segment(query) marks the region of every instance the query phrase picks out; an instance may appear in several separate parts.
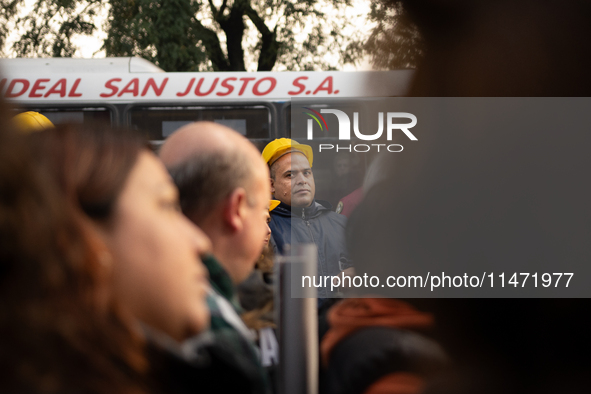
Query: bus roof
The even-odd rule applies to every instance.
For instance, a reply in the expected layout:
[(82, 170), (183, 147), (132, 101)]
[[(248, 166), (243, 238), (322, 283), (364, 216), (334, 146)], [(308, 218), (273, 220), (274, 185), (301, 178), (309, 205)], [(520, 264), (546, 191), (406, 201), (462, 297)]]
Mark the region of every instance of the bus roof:
[(16, 58), (0, 59), (0, 64), (2, 75), (5, 72), (9, 73), (13, 70), (18, 70), (24, 74), (47, 74), (88, 73), (144, 73), (165, 72), (163, 70), (152, 63), (142, 58), (136, 57), (111, 57), (107, 58), (78, 59), (74, 58)]
[(407, 93), (414, 70), (335, 72), (165, 72), (150, 62), (136, 57), (122, 58), (79, 59), (66, 58), (36, 59), (0, 59), (0, 94), (8, 99), (20, 102), (51, 103), (84, 102), (165, 102), (240, 101), (244, 100), (269, 101), (286, 101), (292, 98), (326, 98), (403, 96)]

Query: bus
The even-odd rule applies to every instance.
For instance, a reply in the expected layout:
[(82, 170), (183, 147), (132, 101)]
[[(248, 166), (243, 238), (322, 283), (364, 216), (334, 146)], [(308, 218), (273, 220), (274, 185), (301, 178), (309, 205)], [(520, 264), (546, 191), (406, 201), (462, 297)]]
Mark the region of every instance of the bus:
[(0, 94), (12, 104), (16, 111), (37, 111), (48, 117), (53, 123), (74, 122), (79, 123), (101, 121), (117, 126), (129, 127), (140, 130), (156, 146), (178, 128), (193, 121), (208, 120), (223, 124), (243, 134), (261, 149), (267, 143), (275, 138), (290, 137), (290, 98), (334, 98), (403, 96), (408, 90), (413, 70), (380, 71), (324, 72), (166, 72), (145, 59), (134, 57), (120, 58), (84, 59), (62, 58), (26, 58), (0, 59)]
[[(245, 136), (261, 151), (272, 139), (292, 137), (291, 110), (291, 98), (323, 99), (328, 98), (359, 98), (404, 96), (410, 86), (413, 70), (378, 71), (326, 72), (166, 72), (147, 60), (137, 57), (91, 59), (55, 58), (26, 58), (0, 59), (0, 94), (11, 103), (15, 112), (32, 111), (40, 112), (56, 124), (68, 122), (83, 123), (106, 122), (114, 126), (138, 129), (156, 150), (170, 134), (184, 125), (196, 121), (212, 121), (230, 127)], [(331, 203), (333, 208), (337, 206), (340, 194), (360, 185), (365, 172), (373, 158), (370, 154), (352, 153), (343, 161), (343, 154), (329, 153), (315, 156), (314, 166), (318, 197)], [(308, 143), (317, 151), (317, 144), (338, 142), (338, 135), (325, 135)], [(347, 176), (336, 176), (337, 167), (349, 168)], [(335, 186), (335, 179), (350, 179)], [(331, 133), (335, 133), (337, 128), (330, 127)], [(294, 137), (302, 137), (294, 131)]]

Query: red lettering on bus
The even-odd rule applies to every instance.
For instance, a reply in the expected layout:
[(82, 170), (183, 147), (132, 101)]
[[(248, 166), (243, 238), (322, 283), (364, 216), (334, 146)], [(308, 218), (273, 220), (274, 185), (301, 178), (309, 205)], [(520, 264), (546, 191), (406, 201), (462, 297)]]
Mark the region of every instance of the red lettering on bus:
[(103, 98), (111, 97), (117, 93), (118, 91), (118, 87), (113, 85), (114, 82), (119, 82), (122, 80), (119, 78), (114, 78), (109, 80), (105, 83), (105, 87), (109, 89), (111, 89), (111, 93), (102, 93), (101, 92), (100, 97), (105, 97)]
[(65, 97), (66, 93), (66, 83), (67, 83), (65, 78), (61, 78), (63, 79), (59, 79), (57, 83), (56, 83), (45, 93), (44, 97), (47, 97), (52, 94), (59, 94), (60, 97)]
[(234, 77), (230, 77), (225, 79), (221, 82), (221, 86), (226, 88), (228, 90), (225, 92), (217, 92), (216, 95), (221, 96), (226, 96), (232, 93), (234, 89), (234, 86), (229, 84), (229, 81), (234, 81), (238, 79)]
[[(313, 95), (315, 95), (320, 91), (325, 91), (329, 94), (332, 94), (333, 88), (333, 80), (332, 76), (330, 76), (323, 80), (323, 81), (316, 89), (313, 93)], [(323, 86), (325, 85), (325, 82), (327, 86)]]
[[(259, 80), (254, 84), (253, 89), (253, 94), (259, 96), (265, 95), (270, 93), (275, 87), (277, 82), (275, 78), (271, 77), (266, 77)], [(259, 85), (266, 80), (270, 81), (270, 86), (268, 90), (264, 92), (259, 91)]]
[(297, 91), (288, 91), (288, 94), (291, 95), (297, 95), (301, 93), (305, 90), (305, 85), (299, 82), (301, 80), (306, 80), (309, 78), (306, 76), (302, 76), (297, 78), (293, 81), (293, 84), (294, 86), (299, 88), (299, 90)]
[(128, 93), (132, 93), (134, 97), (137, 97), (139, 93), (139, 80), (138, 78), (134, 78), (118, 93), (117, 97), (121, 97), (123, 94)]
[[(25, 79), (13, 79), (8, 86), (5, 95), (6, 99), (7, 98), (17, 97), (23, 95), (28, 89), (30, 85), (29, 81)], [(19, 83), (23, 85), (20, 91), (17, 93), (14, 92), (14, 89), (17, 83)]]
[(81, 78), (77, 78), (74, 83), (68, 95), (68, 97), (80, 97), (83, 95), (80, 93), (76, 92), (76, 90), (79, 84), (80, 84)]
[(200, 79), (196, 86), (195, 91), (195, 95), (200, 96), (206, 96), (210, 94), (215, 88), (219, 79), (220, 78), (215, 78), (210, 88), (207, 92), (203, 93), (200, 92), (200, 89), (203, 83), (204, 79), (205, 78), (200, 78)]
[(251, 77), (244, 77), (239, 79), (244, 82), (243, 83), (242, 86), (238, 94), (240, 96), (242, 96), (249, 82), (256, 79), (257, 78)]
[(46, 88), (46, 86), (41, 84), (43, 84), (50, 81), (50, 79), (40, 79), (36, 80), (32, 87), (30, 92), (29, 93), (29, 97), (34, 97), (36, 98), (43, 97), (43, 94), (41, 94), (37, 93), (38, 90), (42, 90)]
[(194, 82), (195, 82), (195, 78), (191, 78), (191, 79), (185, 91), (186, 92), (180, 93), (182, 92), (178, 92), (175, 94), (179, 97), (183, 97), (187, 95), (192, 87)]
[(141, 94), (142, 97), (146, 95), (151, 86), (153, 90), (157, 97), (159, 97), (162, 93), (167, 83), (169, 78), (167, 77), (168, 78), (164, 78), (160, 87), (157, 86), (153, 78), (149, 78)]

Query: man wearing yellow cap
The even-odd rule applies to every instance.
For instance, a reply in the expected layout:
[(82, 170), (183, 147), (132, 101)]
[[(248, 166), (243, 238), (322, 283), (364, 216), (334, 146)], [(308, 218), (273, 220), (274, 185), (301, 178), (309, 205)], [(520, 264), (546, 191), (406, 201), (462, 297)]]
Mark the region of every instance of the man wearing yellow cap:
[[(281, 202), (270, 214), (271, 218), (270, 227), (272, 231), (272, 239), (279, 253), (283, 253), (286, 245), (302, 243), (315, 243), (318, 249), (318, 276), (324, 276), (329, 275), (336, 276), (342, 271), (351, 267), (346, 249), (345, 236), (344, 232), (347, 218), (330, 210), (330, 203), (315, 200), (315, 184), (312, 170), (313, 158), (313, 152), (311, 147), (290, 139), (282, 138), (270, 142), (263, 151), (262, 156), (269, 166), (271, 181), (271, 191), (275, 199)], [(329, 296), (329, 288), (318, 288), (318, 298), (325, 298)]]

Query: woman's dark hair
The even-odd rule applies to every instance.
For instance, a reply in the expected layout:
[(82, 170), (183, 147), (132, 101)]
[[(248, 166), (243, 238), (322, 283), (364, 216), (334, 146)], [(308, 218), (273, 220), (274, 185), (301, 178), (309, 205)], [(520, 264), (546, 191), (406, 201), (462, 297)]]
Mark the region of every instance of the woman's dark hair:
[(5, 127), (0, 128), (0, 346), (0, 391), (51, 393), (64, 392), (109, 393), (146, 391), (143, 382), (147, 364), (143, 352), (143, 341), (131, 328), (131, 319), (123, 314), (108, 296), (109, 265), (103, 263), (107, 250), (96, 230), (96, 221), (106, 222), (143, 145), (139, 136), (127, 131), (117, 131), (107, 127), (89, 127), (85, 125), (60, 127), (24, 136), (12, 132)]
[(45, 169), (51, 172), (51, 176), (55, 177), (61, 190), (66, 193), (68, 201), (75, 204), (90, 218), (96, 221), (104, 221), (109, 219), (116, 200), (130, 171), (137, 159), (137, 155), (144, 145), (138, 134), (130, 130), (124, 129), (115, 130), (107, 126), (77, 126), (69, 125), (58, 127), (43, 133), (37, 133), (31, 136), (31, 142), (34, 153)]

